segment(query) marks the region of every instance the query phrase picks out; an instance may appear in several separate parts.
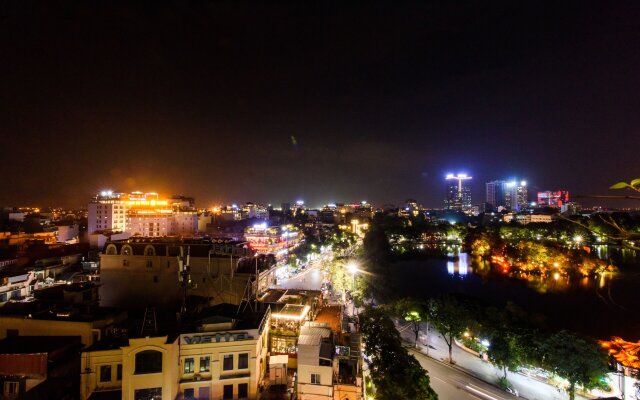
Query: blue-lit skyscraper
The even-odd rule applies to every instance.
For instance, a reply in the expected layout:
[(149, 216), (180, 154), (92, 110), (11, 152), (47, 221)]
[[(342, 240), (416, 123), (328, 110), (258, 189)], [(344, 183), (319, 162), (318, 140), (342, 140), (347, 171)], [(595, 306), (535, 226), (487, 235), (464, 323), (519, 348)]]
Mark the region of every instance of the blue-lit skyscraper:
[(446, 183), (447, 181), (446, 189), (445, 208), (446, 210), (459, 211), (468, 213), (472, 211), (471, 196), (470, 187), (463, 183), (473, 178), (464, 174), (453, 175), (449, 173), (446, 177)]

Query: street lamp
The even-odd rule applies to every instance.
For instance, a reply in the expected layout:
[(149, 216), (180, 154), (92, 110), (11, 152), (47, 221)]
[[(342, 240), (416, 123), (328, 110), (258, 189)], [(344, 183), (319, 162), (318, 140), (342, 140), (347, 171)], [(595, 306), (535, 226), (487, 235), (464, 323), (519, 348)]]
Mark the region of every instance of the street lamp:
[[(351, 261), (346, 265), (347, 269), (352, 275), (352, 291), (355, 290), (355, 276), (359, 269), (357, 264), (355, 261)], [(354, 315), (357, 315), (357, 311), (355, 306), (355, 302), (353, 302), (353, 305)], [(352, 294), (352, 302), (353, 300), (353, 292)]]
[(577, 245), (581, 245), (579, 244), (583, 241), (583, 237), (580, 235), (576, 235), (574, 238), (574, 240), (576, 244)]
[(358, 271), (358, 266), (356, 262), (355, 261), (351, 261), (347, 264), (347, 268), (350, 273), (355, 276), (355, 275)]

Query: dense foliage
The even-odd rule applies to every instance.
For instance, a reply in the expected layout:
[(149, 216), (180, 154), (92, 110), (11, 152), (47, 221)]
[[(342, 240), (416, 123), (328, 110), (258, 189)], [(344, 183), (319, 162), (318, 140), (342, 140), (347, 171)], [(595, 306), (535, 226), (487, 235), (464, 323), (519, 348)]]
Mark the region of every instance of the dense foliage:
[(392, 321), (383, 309), (367, 307), (364, 312), (360, 314), (360, 324), (365, 346), (366, 355), (371, 359), (370, 365), (371, 375), (376, 388), (376, 398), (383, 400), (411, 399), (420, 400), (434, 400), (438, 398), (436, 394), (430, 386), (430, 380), (427, 373), (418, 362), (402, 345), (400, 337)]
[(547, 338), (542, 345), (542, 351), (544, 355), (544, 361), (543, 366), (569, 381), (569, 388), (568, 390), (571, 400), (575, 398), (576, 383), (587, 389), (594, 388), (598, 386), (602, 377), (607, 371), (607, 359), (606, 354), (596, 342), (575, 335), (564, 331), (562, 331)]

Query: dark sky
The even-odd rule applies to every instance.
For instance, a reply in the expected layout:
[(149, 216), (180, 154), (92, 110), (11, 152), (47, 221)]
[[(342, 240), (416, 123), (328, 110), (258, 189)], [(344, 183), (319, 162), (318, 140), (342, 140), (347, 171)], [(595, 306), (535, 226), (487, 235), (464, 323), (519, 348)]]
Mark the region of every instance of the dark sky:
[(401, 202), (410, 196), (429, 206), (441, 206), (446, 172), (466, 172), (474, 176), (473, 201), (479, 204), (486, 180), (516, 176), (528, 179), (534, 190), (564, 188), (576, 193), (607, 193), (610, 184), (640, 176), (640, 2), (482, 1), (404, 2), (273, 2), (257, 3), (190, 1), (146, 2), (142, 5), (108, 1), (52, 2), (0, 2), (0, 123), (2, 179), (0, 204), (82, 205), (100, 188), (193, 194), (201, 207), (220, 201), (278, 203), (303, 197), (311, 205), (335, 201)]

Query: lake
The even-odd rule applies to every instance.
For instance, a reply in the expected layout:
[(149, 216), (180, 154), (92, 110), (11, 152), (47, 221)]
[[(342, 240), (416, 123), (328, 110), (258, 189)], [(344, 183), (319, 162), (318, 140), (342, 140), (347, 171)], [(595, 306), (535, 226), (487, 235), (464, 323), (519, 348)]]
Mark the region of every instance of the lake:
[(530, 312), (544, 315), (549, 326), (556, 329), (566, 329), (591, 336), (597, 339), (607, 339), (615, 335), (634, 341), (640, 339), (640, 315), (635, 308), (640, 298), (640, 265), (634, 262), (619, 263), (620, 273), (608, 273), (595, 279), (583, 278), (573, 280), (567, 277), (555, 276), (544, 280), (535, 276), (512, 276), (506, 275), (484, 261), (473, 259), (465, 253), (461, 253), (457, 259), (432, 259), (396, 262), (392, 265), (394, 289), (410, 296), (426, 298), (447, 293), (455, 293), (475, 297), (492, 305), (501, 306), (511, 301)]

